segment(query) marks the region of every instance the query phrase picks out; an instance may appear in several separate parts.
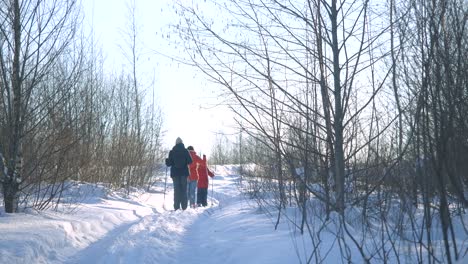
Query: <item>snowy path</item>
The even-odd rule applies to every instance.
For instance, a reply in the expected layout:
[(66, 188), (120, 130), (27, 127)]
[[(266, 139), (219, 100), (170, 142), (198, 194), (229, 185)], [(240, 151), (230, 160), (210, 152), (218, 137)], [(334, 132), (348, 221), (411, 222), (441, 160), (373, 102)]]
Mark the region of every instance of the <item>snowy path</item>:
[(200, 219), (204, 219), (205, 212), (209, 210), (200, 208), (201, 209), (189, 209), (175, 212), (171, 211), (155, 212), (149, 215), (141, 217), (137, 220), (129, 223), (123, 224), (110, 231), (103, 237), (69, 258), (65, 263), (172, 263), (181, 263), (182, 260), (177, 258), (179, 251), (185, 251), (188, 245), (183, 242), (187, 230), (191, 229), (194, 221)]
[[(188, 263), (218, 263), (225, 262), (227, 256), (230, 260), (229, 263), (235, 263), (234, 258), (226, 255), (224, 246), (217, 250), (219, 243), (227, 242), (233, 245), (240, 242), (230, 241), (233, 237), (222, 235), (227, 227), (219, 225), (226, 222), (215, 220), (223, 217), (222, 207), (229, 206), (240, 206), (236, 202), (239, 198), (239, 193), (236, 186), (237, 176), (219, 175), (215, 181), (215, 188), (210, 189), (209, 206), (205, 208), (189, 209), (182, 211), (168, 211), (164, 210), (156, 204), (151, 204), (160, 202), (159, 193), (146, 193), (141, 199), (153, 207), (152, 213), (144, 216), (138, 215), (134, 209), (133, 213), (138, 219), (119, 226), (110, 231), (106, 235), (70, 257), (64, 262), (69, 264), (78, 263)], [(173, 193), (170, 187), (166, 197), (165, 208), (171, 208)]]
[[(171, 264), (184, 263), (222, 264), (235, 263), (291, 263), (291, 259), (297, 259), (290, 239), (284, 239), (290, 235), (287, 227), (281, 231), (274, 231), (272, 223), (258, 210), (254, 204), (250, 204), (242, 198), (238, 188), (239, 177), (229, 170), (223, 171), (217, 170), (217, 177), (214, 181), (214, 195), (208, 200), (209, 206), (205, 208), (189, 209), (181, 214), (188, 217), (180, 222), (184, 229), (183, 234), (177, 237), (179, 246), (164, 259), (152, 263), (167, 263)], [(272, 242), (277, 247), (289, 253), (283, 253), (277, 250), (272, 250)]]
[[(177, 249), (183, 246), (180, 242), (184, 234), (187, 227), (202, 213), (194, 210), (188, 210), (184, 212), (178, 211), (176, 212), (152, 209), (152, 212), (146, 215), (138, 215), (134, 209), (133, 213), (137, 220), (126, 222), (110, 230), (98, 239), (81, 250), (76, 252), (67, 259), (57, 259), (57, 263), (66, 263), (70, 264), (79, 263), (168, 263), (168, 261), (174, 259), (173, 255)], [(150, 193), (147, 198), (152, 198)]]
[[(122, 192), (110, 191), (101, 185), (78, 184), (75, 192), (66, 193), (70, 199), (82, 197), (78, 210), (71, 214), (47, 210), (42, 212), (29, 211), (25, 213), (9, 214), (0, 213), (0, 263), (14, 264), (18, 263), (51, 264), (126, 263), (187, 264), (234, 264), (267, 263), (271, 264), (294, 263), (306, 263), (313, 247), (308, 235), (303, 236), (293, 230), (289, 221), (283, 220), (275, 231), (273, 222), (250, 200), (244, 199), (238, 189), (239, 176), (231, 165), (218, 167), (213, 187), (209, 189), (208, 208), (188, 209), (184, 211), (168, 211), (163, 208), (171, 209), (173, 193), (170, 181), (168, 182), (169, 190), (164, 200), (164, 181), (159, 180), (151, 191), (135, 190), (128, 195)], [(340, 247), (336, 245), (336, 229), (333, 223), (329, 223), (320, 236), (319, 245), (324, 263), (342, 263)], [(466, 252), (466, 234), (462, 226), (458, 225), (460, 237), (461, 252)], [(297, 219), (295, 208), (289, 208), (287, 217), (292, 220)], [(360, 263), (359, 253), (356, 248), (350, 247), (356, 263)], [(402, 262), (414, 263), (413, 259), (405, 257)], [(467, 263), (468, 254), (458, 263)]]
[[(214, 182), (214, 189), (210, 186), (208, 202), (209, 206), (205, 208), (189, 209), (182, 211), (166, 211), (161, 208), (153, 209), (153, 213), (145, 216), (139, 216), (135, 213), (138, 219), (121, 225), (110, 231), (100, 239), (69, 258), (65, 263), (71, 264), (78, 263), (188, 263), (202, 263), (206, 264), (215, 263), (280, 263), (276, 255), (259, 253), (270, 249), (266, 246), (276, 239), (276, 243), (284, 243), (287, 248), (290, 242), (279, 238), (272, 232), (272, 225), (267, 221), (259, 220), (259, 214), (242, 199), (237, 187), (238, 175), (230, 175), (230, 171), (220, 171)], [(158, 208), (156, 203), (161, 201), (154, 197), (161, 194), (147, 193), (141, 199)], [(173, 194), (171, 188), (166, 197), (165, 208), (171, 208)], [(256, 235), (250, 237), (249, 232)]]
[(129, 197), (121, 193), (110, 192), (101, 187), (96, 190), (90, 186), (83, 186), (79, 188), (91, 188), (93, 194), (83, 201), (78, 211), (71, 214), (57, 213), (51, 211), (4, 215), (0, 219), (0, 263), (50, 263), (54, 264), (123, 263), (156, 263), (171, 264), (182, 263), (186, 264), (199, 263), (207, 264), (254, 263), (290, 263), (298, 258), (291, 243), (290, 236), (287, 226), (282, 230), (274, 231), (272, 223), (252, 205), (243, 199), (238, 189), (238, 176), (230, 166), (223, 166), (216, 171), (216, 176), (209, 190), (208, 207), (204, 208), (188, 209), (184, 211), (169, 211), (164, 209), (172, 209), (172, 183), (168, 180), (168, 191), (164, 200), (162, 191), (164, 188), (161, 182), (150, 192), (133, 192)]
[[(290, 239), (283, 239), (288, 236), (287, 231), (274, 231), (273, 226), (264, 216), (263, 214), (240, 200), (232, 200), (220, 210), (215, 209), (211, 212), (202, 214), (191, 226), (186, 235), (182, 239), (182, 244), (184, 245), (176, 255), (175, 261), (170, 263), (202, 263), (206, 264), (233, 263), (291, 263), (291, 254), (294, 255)], [(282, 250), (274, 250), (279, 247)], [(274, 249), (270, 246), (274, 244)], [(286, 252), (281, 254), (284, 249)]]

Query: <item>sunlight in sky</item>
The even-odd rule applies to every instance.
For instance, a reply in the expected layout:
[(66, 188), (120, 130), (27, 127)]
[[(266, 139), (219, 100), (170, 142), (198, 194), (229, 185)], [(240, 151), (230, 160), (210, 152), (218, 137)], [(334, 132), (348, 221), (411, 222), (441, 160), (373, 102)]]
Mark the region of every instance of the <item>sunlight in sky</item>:
[[(209, 154), (216, 138), (216, 133), (233, 133), (229, 127), (233, 125), (232, 114), (224, 107), (219, 105), (219, 96), (221, 87), (206, 82), (204, 76), (194, 68), (172, 60), (161, 55), (184, 57), (183, 48), (174, 44), (178, 37), (168, 25), (177, 23), (179, 18), (175, 13), (172, 0), (137, 0), (136, 5), (136, 14), (138, 28), (137, 37), (140, 41), (137, 45), (139, 56), (137, 72), (140, 82), (145, 89), (145, 99), (148, 106), (153, 102), (153, 92), (155, 103), (160, 106), (164, 117), (164, 146), (169, 148), (173, 146), (177, 137), (181, 137), (186, 146), (192, 145), (198, 153)], [(105, 70), (109, 73), (113, 72), (130, 71), (128, 62), (124, 54), (131, 52), (125, 41), (129, 38), (124, 32), (129, 30), (129, 14), (128, 7), (132, 1), (128, 0), (81, 0), (85, 14), (85, 27), (92, 28), (95, 39), (100, 47), (105, 58)]]

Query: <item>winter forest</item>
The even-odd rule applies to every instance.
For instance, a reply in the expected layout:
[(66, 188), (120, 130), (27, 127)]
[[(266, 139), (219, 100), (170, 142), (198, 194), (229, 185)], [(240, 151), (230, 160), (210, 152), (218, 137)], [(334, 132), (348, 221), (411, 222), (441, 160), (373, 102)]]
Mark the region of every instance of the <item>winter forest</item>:
[[(284, 229), (288, 231), (281, 241), (291, 245), (289, 257), (263, 263), (393, 263), (466, 263), (468, 256), (468, 3), (464, 0), (226, 0), (183, 1), (172, 1), (165, 12), (171, 12), (174, 22), (163, 32), (180, 53), (171, 59), (197, 70), (210, 85), (216, 87), (219, 103), (228, 107), (234, 115), (237, 134), (222, 137), (213, 145), (208, 160), (216, 175), (210, 188), (211, 208), (181, 213), (180, 219), (215, 216), (230, 209), (242, 213), (238, 206), (228, 206), (233, 197), (247, 201), (254, 215), (261, 214), (272, 235)], [(166, 129), (162, 109), (151, 99), (139, 75), (138, 17), (133, 11), (140, 1), (128, 1), (128, 26), (122, 36), (121, 49), (130, 66), (118, 73), (108, 73), (93, 35), (82, 28), (84, 14), (79, 0), (0, 0), (0, 234), (13, 237), (14, 229), (2, 228), (13, 224), (21, 230), (23, 221), (42, 214), (67, 215), (77, 213), (85, 194), (78, 190), (94, 186), (130, 199), (136, 194), (163, 197), (167, 208), (153, 207), (142, 218), (162, 221), (152, 232), (172, 221), (170, 184), (163, 161), (171, 147), (163, 144)], [(0, 255), (8, 254), (7, 244), (20, 245), (0, 236)], [(36, 263), (87, 263), (67, 261), (60, 257), (40, 260)], [(178, 263), (152, 259), (148, 258), (126, 263)], [(0, 261), (21, 262), (21, 258), (0, 257)], [(240, 193), (228, 199), (227, 186)], [(213, 263), (202, 259), (187, 263)], [(226, 182), (235, 176), (234, 188)], [(237, 263), (238, 259), (224, 262)]]

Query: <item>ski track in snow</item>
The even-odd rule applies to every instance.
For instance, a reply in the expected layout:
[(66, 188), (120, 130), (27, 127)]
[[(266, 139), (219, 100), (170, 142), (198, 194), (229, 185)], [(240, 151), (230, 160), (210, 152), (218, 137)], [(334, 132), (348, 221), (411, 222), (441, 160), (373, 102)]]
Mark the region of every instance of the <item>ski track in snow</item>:
[(87, 203), (83, 203), (78, 211), (72, 214), (48, 211), (34, 214), (16, 214), (0, 217), (0, 263), (68, 264), (109, 263), (154, 263), (158, 264), (197, 263), (209, 264), (254, 263), (294, 263), (297, 259), (295, 251), (291, 244), (288, 228), (273, 231), (273, 226), (266, 216), (260, 213), (256, 205), (247, 201), (239, 191), (239, 178), (234, 167), (222, 166), (216, 170), (216, 175), (209, 186), (208, 207), (174, 211), (165, 209), (172, 208), (173, 193), (171, 181), (167, 185), (167, 193), (163, 199), (164, 178), (148, 192), (136, 191), (127, 195), (117, 192), (105, 193), (105, 189), (99, 189), (98, 196), (92, 196)]
[[(163, 197), (164, 181), (160, 179), (150, 191), (136, 190), (128, 195), (118, 191), (107, 192), (103, 186), (81, 185), (78, 190), (96, 190), (96, 194), (80, 204), (79, 211), (71, 214), (49, 211), (0, 215), (0, 263), (14, 264), (19, 263), (45, 264), (144, 263), (167, 264), (210, 264), (265, 263), (272, 264), (295, 263), (307, 263), (313, 245), (308, 236), (304, 236), (294, 231), (288, 219), (282, 219), (278, 229), (274, 229), (274, 219), (270, 217), (253, 201), (240, 194), (239, 188), (240, 178), (231, 165), (219, 166), (209, 188), (208, 207), (175, 211), (165, 210), (172, 207), (173, 192), (171, 181), (167, 186), (168, 192)], [(335, 217), (326, 226), (326, 230), (321, 232), (319, 246), (323, 263), (343, 263), (342, 253), (335, 236), (339, 228)], [(462, 259), (457, 264), (468, 263), (466, 244), (465, 225), (456, 224)], [(349, 246), (353, 263), (361, 263), (360, 254), (356, 247)], [(414, 259), (407, 255), (401, 255), (401, 262), (389, 257), (389, 263), (415, 263)], [(292, 220), (297, 215), (294, 208), (289, 208), (283, 213)], [(322, 229), (322, 221), (316, 221), (311, 231)]]
[[(221, 176), (219, 181), (223, 181), (223, 189), (216, 189), (213, 194), (211, 185), (209, 191), (208, 206), (194, 209), (188, 208), (184, 211), (179, 211), (164, 210), (160, 212), (153, 208), (153, 213), (145, 216), (140, 216), (134, 211), (138, 219), (121, 225), (109, 231), (106, 235), (70, 257), (64, 263), (68, 264), (95, 263), (183, 263), (189, 261), (189, 263), (221, 263), (224, 257), (216, 254), (216, 248), (207, 233), (214, 233), (218, 232), (214, 226), (215, 222), (211, 218), (222, 210), (220, 205), (227, 206), (239, 195), (236, 185), (237, 177), (229, 175), (225, 177)], [(166, 199), (172, 202), (173, 194), (172, 190), (166, 194)], [(209, 261), (207, 262), (207, 255), (211, 256)]]

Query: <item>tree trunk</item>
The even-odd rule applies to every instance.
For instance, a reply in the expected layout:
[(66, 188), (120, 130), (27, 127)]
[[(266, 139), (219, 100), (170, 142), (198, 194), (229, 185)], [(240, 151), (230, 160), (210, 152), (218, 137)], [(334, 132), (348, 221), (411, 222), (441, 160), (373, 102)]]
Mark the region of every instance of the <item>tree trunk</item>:
[(335, 134), (334, 149), (335, 158), (334, 162), (335, 168), (336, 200), (336, 204), (337, 210), (340, 214), (344, 215), (344, 162), (343, 139), (343, 117), (341, 101), (341, 80), (340, 76), (341, 72), (339, 60), (339, 52), (340, 54), (338, 39), (338, 21), (337, 23), (338, 11), (336, 5), (336, 0), (332, 1), (331, 15), (330, 15), (332, 30), (332, 39), (333, 61), (334, 91), (335, 110), (334, 117), (334, 130)]
[(19, 184), (18, 184), (14, 182), (7, 181), (7, 182), (3, 184), (4, 202), (5, 212), (9, 213), (13, 213), (17, 212), (18, 206), (18, 198)]
[(8, 213), (12, 213), (16, 211), (18, 206), (18, 199), (17, 198), (19, 189), (20, 173), (22, 169), (21, 156), (21, 141), (22, 121), (21, 117), (22, 103), (22, 94), (20, 72), (20, 61), (21, 39), (20, 9), (18, 0), (13, 1), (13, 9), (14, 17), (13, 21), (14, 41), (14, 47), (13, 68), (11, 85), (13, 90), (13, 109), (11, 119), (10, 121), (12, 125), (8, 130), (10, 136), (8, 140), (9, 150), (7, 164), (7, 177), (3, 184), (5, 211)]

